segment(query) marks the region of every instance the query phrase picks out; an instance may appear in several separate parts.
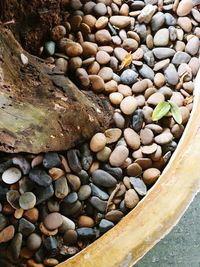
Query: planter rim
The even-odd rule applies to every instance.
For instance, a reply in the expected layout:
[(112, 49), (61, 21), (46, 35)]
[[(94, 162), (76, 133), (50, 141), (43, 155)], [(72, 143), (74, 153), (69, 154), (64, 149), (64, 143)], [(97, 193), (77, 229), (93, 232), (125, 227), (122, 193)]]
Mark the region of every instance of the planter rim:
[(170, 232), (172, 228), (176, 225), (200, 189), (200, 163), (199, 165), (200, 152), (200, 69), (195, 79), (194, 104), (192, 112), (182, 137), (175, 152), (171, 158), (165, 169), (154, 186), (150, 189), (148, 193), (131, 212), (130, 212), (113, 228), (85, 249), (73, 257), (64, 262), (56, 266), (60, 267), (70, 267), (74, 266), (85, 267), (124, 267), (133, 266), (141, 258), (157, 243), (166, 235)]

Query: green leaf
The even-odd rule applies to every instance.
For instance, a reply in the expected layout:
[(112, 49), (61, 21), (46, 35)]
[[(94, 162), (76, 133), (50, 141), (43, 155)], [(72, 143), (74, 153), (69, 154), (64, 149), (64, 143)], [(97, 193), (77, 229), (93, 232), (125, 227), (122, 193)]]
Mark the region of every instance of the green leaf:
[(173, 101), (168, 101), (171, 107), (170, 110), (173, 117), (175, 121), (179, 124), (183, 123), (182, 122), (182, 115), (180, 110), (176, 103), (172, 102)]
[(159, 103), (154, 110), (152, 116), (152, 120), (155, 121), (159, 120), (163, 117), (169, 112), (170, 108), (171, 107), (169, 103), (165, 101), (163, 101)]

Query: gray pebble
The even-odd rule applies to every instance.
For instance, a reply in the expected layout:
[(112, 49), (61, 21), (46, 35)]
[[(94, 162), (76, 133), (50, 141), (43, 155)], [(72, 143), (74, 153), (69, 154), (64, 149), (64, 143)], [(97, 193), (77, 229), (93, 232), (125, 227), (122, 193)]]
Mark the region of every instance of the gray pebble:
[(79, 238), (85, 239), (89, 239), (97, 237), (96, 236), (96, 232), (93, 228), (83, 227), (82, 228), (78, 228), (77, 231), (77, 235), (78, 233)]
[(81, 211), (82, 207), (81, 202), (77, 200), (74, 204), (68, 204), (63, 201), (61, 204), (61, 213), (65, 216), (71, 216)]
[(36, 188), (38, 189), (34, 190), (34, 194), (35, 194), (37, 200), (36, 203), (37, 205), (45, 201), (54, 195), (54, 190), (52, 185), (51, 185), (47, 187), (38, 187)]
[(136, 24), (135, 27), (135, 32), (138, 33), (138, 34), (143, 41), (145, 41), (147, 36), (147, 28), (145, 24)]
[(42, 241), (41, 237), (39, 237), (41, 236), (35, 233), (32, 233), (32, 235), (31, 233), (27, 239), (27, 247), (31, 250), (38, 250), (41, 245)]
[(133, 187), (139, 195), (144, 196), (147, 194), (147, 187), (143, 181), (141, 179), (133, 177), (130, 177), (130, 183), (131, 183)]
[(17, 233), (12, 240), (10, 246), (11, 253), (14, 260), (17, 260), (19, 258), (21, 250), (22, 244), (22, 239), (23, 237), (21, 233)]
[(78, 196), (76, 192), (71, 192), (73, 193), (68, 194), (64, 199), (63, 201), (68, 204), (73, 204), (78, 200)]
[(188, 63), (190, 61), (191, 57), (190, 55), (185, 52), (177, 51), (179, 52), (176, 52), (172, 60), (172, 63), (178, 65), (182, 63)]
[(175, 26), (176, 24), (176, 18), (169, 13), (166, 13), (164, 14), (165, 18), (165, 24), (168, 26)]
[(119, 167), (113, 167), (109, 164), (103, 164), (102, 168), (111, 175), (119, 181), (120, 180), (122, 180), (123, 176), (123, 172), (121, 168)]
[(132, 119), (132, 126), (133, 130), (136, 130), (134, 131), (139, 132), (141, 130), (143, 123), (143, 113), (141, 109), (136, 110), (133, 114)]
[(27, 175), (29, 172), (31, 167), (30, 164), (27, 160), (27, 159), (19, 155), (13, 158), (12, 159), (13, 164), (18, 166), (20, 168), (24, 175)]
[(61, 165), (61, 161), (58, 154), (54, 152), (50, 152), (46, 153), (43, 160), (43, 164), (45, 168), (49, 169), (55, 167), (59, 167)]
[(179, 79), (178, 73), (174, 65), (173, 64), (169, 64), (169, 65), (164, 71), (165, 76), (167, 81), (170, 85), (176, 85), (178, 83)]
[(138, 75), (134, 70), (128, 69), (126, 71), (125, 69), (122, 73), (120, 78), (122, 83), (127, 85), (131, 85), (137, 81)]
[(56, 48), (55, 42), (51, 41), (49, 41), (45, 43), (45, 50), (49, 56), (50, 56), (54, 55), (55, 51), (55, 46)]
[(157, 12), (152, 18), (151, 23), (151, 27), (152, 31), (156, 32), (157, 31), (162, 27), (165, 22), (165, 15), (161, 12)]
[(176, 28), (173, 26), (171, 26), (168, 28), (169, 32), (169, 38), (171, 41), (175, 41), (177, 39), (177, 35)]
[(69, 189), (66, 177), (62, 176), (64, 177), (61, 177), (55, 181), (55, 196), (60, 199), (61, 199), (67, 196), (69, 192)]
[(104, 201), (95, 196), (94, 196), (90, 198), (90, 202), (94, 208), (95, 208), (102, 213), (105, 213), (107, 206), (107, 201)]
[(22, 233), (23, 236), (27, 236), (31, 234), (35, 229), (35, 228), (34, 224), (33, 224), (29, 221), (24, 218), (21, 218), (19, 221), (18, 232)]
[(89, 198), (91, 194), (91, 190), (92, 191), (90, 186), (88, 185), (82, 185), (79, 190), (78, 193), (78, 197), (80, 201), (83, 201)]
[(45, 248), (47, 251), (52, 252), (56, 250), (57, 250), (57, 239), (56, 241), (55, 237), (50, 236), (43, 240), (43, 244)]
[(155, 60), (154, 55), (152, 51), (146, 51), (148, 52), (144, 53), (144, 59), (146, 62), (148, 66), (153, 67), (154, 67), (155, 63)]
[(111, 175), (107, 172), (103, 170), (99, 169), (95, 171), (92, 174), (92, 181), (95, 185), (99, 186), (108, 187), (113, 187), (117, 184), (117, 180)]
[(147, 78), (153, 81), (154, 80), (154, 76), (155, 76), (154, 72), (148, 65), (144, 64), (143, 65), (139, 70), (140, 75), (144, 78)]
[(90, 183), (91, 190), (92, 196), (98, 197), (99, 199), (104, 200), (108, 200), (109, 196), (107, 193), (92, 183)]
[(49, 186), (52, 182), (52, 178), (46, 173), (46, 171), (41, 168), (37, 167), (32, 169), (31, 170), (29, 173), (29, 177), (31, 180), (32, 181), (40, 186), (45, 187)]
[(175, 50), (170, 48), (158, 47), (159, 48), (155, 48), (152, 50), (156, 58), (160, 59), (164, 59), (174, 56), (175, 52)]
[(80, 153), (80, 151), (76, 149), (70, 149), (72, 150), (68, 150), (67, 153), (67, 157), (70, 169), (74, 171), (75, 173), (79, 173), (82, 169), (82, 167), (79, 159)]

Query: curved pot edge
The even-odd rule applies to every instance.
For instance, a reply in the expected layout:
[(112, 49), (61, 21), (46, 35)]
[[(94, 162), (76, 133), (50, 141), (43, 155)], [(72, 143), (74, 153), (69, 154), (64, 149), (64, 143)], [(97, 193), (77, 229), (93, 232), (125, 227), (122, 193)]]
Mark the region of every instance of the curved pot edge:
[(178, 222), (199, 190), (200, 188), (200, 166), (199, 162), (200, 154), (200, 111), (198, 105), (200, 102), (200, 72), (199, 70), (195, 83), (195, 102), (191, 116), (178, 147), (165, 170), (160, 177), (156, 184), (152, 188), (144, 199), (120, 222), (112, 229), (100, 238), (78, 254), (66, 261), (58, 265), (58, 267), (70, 267), (74, 266), (85, 267), (126, 267), (134, 265), (140, 259), (174, 227)]

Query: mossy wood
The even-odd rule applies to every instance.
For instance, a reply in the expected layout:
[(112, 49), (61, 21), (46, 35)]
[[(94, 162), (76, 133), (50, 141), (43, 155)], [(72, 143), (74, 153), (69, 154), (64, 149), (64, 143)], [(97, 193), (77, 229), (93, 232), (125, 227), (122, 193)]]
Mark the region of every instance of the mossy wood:
[[(68, 78), (63, 75), (53, 73), (50, 67), (37, 58), (25, 52), (16, 40), (11, 32), (0, 25), (0, 150), (7, 152), (24, 152), (37, 153), (41, 152), (65, 150), (91, 137), (95, 132), (104, 130), (112, 123), (112, 108), (105, 98), (97, 96), (91, 92), (82, 93)], [(21, 59), (22, 54), (28, 58), (28, 64), (24, 65)]]

